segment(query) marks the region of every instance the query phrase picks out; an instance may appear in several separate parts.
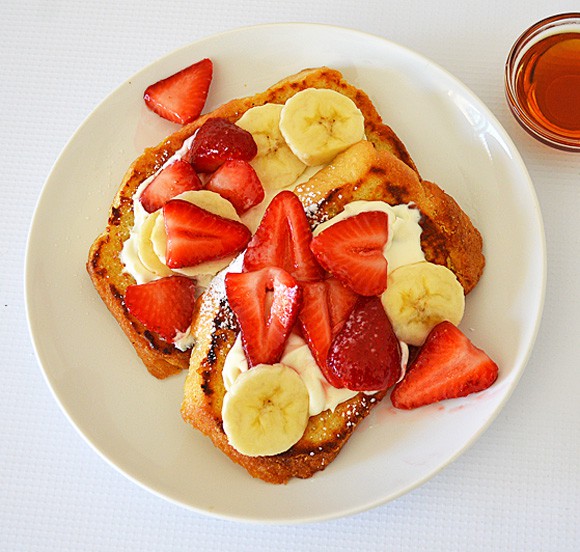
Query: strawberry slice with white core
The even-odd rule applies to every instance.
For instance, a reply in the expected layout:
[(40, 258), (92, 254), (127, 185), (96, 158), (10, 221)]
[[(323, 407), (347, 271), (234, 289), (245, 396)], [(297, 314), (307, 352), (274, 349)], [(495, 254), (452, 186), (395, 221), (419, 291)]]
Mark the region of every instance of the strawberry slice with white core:
[(387, 262), (383, 254), (383, 250), (388, 240), (388, 214), (378, 211), (363, 212), (335, 223), (314, 237), (310, 247), (319, 263), (327, 270), (356, 293), (365, 296), (373, 296), (380, 295), (387, 287)]
[(270, 266), (274, 266), (284, 269), (300, 282), (318, 281), (324, 277), (324, 273), (310, 249), (312, 238), (312, 233), (301, 202), (295, 194), (289, 191), (283, 191), (276, 195), (268, 207), (260, 224), (249, 245), (244, 257), (244, 271), (251, 271)]
[(401, 349), (379, 297), (368, 297), (360, 296), (358, 300), (340, 332), (336, 335), (329, 350), (324, 375), (333, 386), (358, 391), (369, 391), (386, 389), (394, 384), (399, 377), (401, 368)]
[(174, 275), (142, 284), (129, 285), (126, 291), (124, 302), (129, 313), (139, 320), (147, 329), (158, 334), (166, 341), (173, 342), (178, 335), (185, 333), (191, 324), (195, 300), (195, 280), (184, 276)]
[(239, 222), (219, 216), (181, 199), (172, 199), (163, 206), (164, 223), (167, 236), (166, 261), (167, 266), (172, 269), (195, 266), (206, 261), (221, 259), (241, 252), (250, 240), (251, 234), (247, 227)]
[(200, 190), (203, 186), (197, 174), (190, 163), (182, 160), (177, 160), (161, 170), (149, 184), (144, 189), (139, 199), (144, 209), (149, 213), (151, 213), (162, 207), (165, 203), (174, 197), (186, 191), (196, 190)]
[(342, 328), (354, 306), (358, 297), (354, 292), (334, 278), (327, 280), (302, 284), (303, 292), (303, 306), (300, 313), (299, 318), (303, 335), (319, 367), (325, 370), (328, 351), (334, 338)]
[(174, 74), (151, 85), (144, 91), (144, 101), (149, 108), (160, 116), (172, 122), (184, 125), (196, 119), (201, 113), (204, 107), (213, 75), (213, 65), (210, 59), (206, 58)]
[(399, 409), (412, 409), (447, 399), (467, 396), (472, 393), (483, 391), (492, 385), (498, 377), (498, 366), (484, 351), (477, 348), (456, 326), (445, 320), (434, 327), (409, 367), (403, 380), (394, 387), (391, 396), (392, 404)]
[(236, 273), (228, 273), (225, 278), (226, 292), (229, 304), (236, 316), (240, 328), (242, 343), (250, 366), (261, 364), (274, 364), (280, 360), (287, 339), (297, 319), (302, 302), (302, 291), (294, 278), (284, 270), (274, 267), (269, 267), (254, 272)]
[(263, 201), (265, 194), (263, 187), (258, 176), (253, 168), (247, 161), (241, 160), (228, 160), (213, 173), (206, 185), (206, 189), (217, 193), (232, 203), (238, 214), (241, 215), (249, 209)]

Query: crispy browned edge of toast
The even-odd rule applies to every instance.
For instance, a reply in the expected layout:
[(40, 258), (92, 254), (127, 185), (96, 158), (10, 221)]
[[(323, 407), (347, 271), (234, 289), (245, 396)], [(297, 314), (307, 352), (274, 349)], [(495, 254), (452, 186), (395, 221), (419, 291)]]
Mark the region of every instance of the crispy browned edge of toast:
[[(310, 419), (304, 435), (291, 449), (279, 455), (267, 457), (246, 457), (230, 446), (223, 430), (221, 411), (225, 390), (221, 374), (225, 358), (236, 337), (236, 321), (223, 294), (212, 290), (204, 296), (195, 315), (194, 332), (196, 344), (191, 356), (190, 369), (185, 385), (182, 415), (184, 419), (210, 437), (215, 445), (253, 476), (271, 483), (285, 483), (292, 477), (307, 478), (324, 469), (334, 460), (356, 427), (385, 395), (386, 391), (371, 396), (361, 393), (338, 406), (334, 413), (328, 410)], [(347, 203), (358, 199), (381, 200), (393, 204), (413, 202), (421, 209), (422, 247), (428, 260), (449, 267), (457, 276), (467, 293), (474, 287), (482, 273), (484, 262), (481, 237), (467, 216), (453, 199), (434, 184), (421, 180), (415, 171), (390, 152), (377, 150), (370, 142), (360, 142), (336, 158), (331, 165), (294, 190), (305, 207), (313, 226), (339, 213)], [(219, 289), (221, 275), (213, 283)]]
[(188, 368), (190, 351), (181, 352), (157, 334), (148, 330), (126, 310), (124, 296), (127, 287), (135, 282), (132, 276), (123, 272), (123, 265), (118, 257), (124, 242), (129, 236), (133, 221), (133, 195), (144, 180), (158, 170), (207, 119), (213, 117), (223, 117), (233, 122), (237, 121), (249, 108), (267, 103), (283, 103), (296, 92), (309, 87), (334, 89), (351, 98), (364, 114), (366, 135), (378, 150), (389, 150), (415, 171), (415, 166), (405, 147), (390, 127), (382, 123), (381, 118), (367, 95), (344, 80), (340, 72), (324, 67), (305, 70), (284, 79), (263, 92), (246, 98), (234, 99), (177, 131), (156, 146), (148, 149), (130, 166), (124, 177), (111, 206), (106, 228), (91, 246), (86, 267), (96, 290), (133, 345), (137, 353), (151, 374), (158, 378), (164, 378)]

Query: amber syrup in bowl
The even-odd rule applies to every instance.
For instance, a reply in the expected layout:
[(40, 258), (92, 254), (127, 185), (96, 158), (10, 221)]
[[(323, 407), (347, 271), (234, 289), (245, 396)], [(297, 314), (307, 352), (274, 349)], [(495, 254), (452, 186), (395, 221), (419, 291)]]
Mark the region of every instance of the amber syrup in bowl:
[(542, 20), (523, 33), (513, 46), (508, 56), (505, 69), (506, 96), (510, 107), (516, 119), (531, 135), (547, 144), (561, 149), (580, 152), (580, 13), (569, 13), (555, 16)]

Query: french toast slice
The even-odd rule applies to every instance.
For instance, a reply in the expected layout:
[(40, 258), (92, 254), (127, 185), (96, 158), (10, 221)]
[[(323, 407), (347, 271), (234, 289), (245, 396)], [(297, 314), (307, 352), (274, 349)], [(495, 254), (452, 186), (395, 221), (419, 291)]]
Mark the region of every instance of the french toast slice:
[[(222, 374), (225, 359), (236, 338), (237, 328), (235, 317), (228, 305), (222, 272), (202, 297), (195, 314), (193, 328), (196, 344), (191, 356), (189, 373), (186, 379), (182, 409), (183, 419), (210, 437), (215, 445), (253, 476), (271, 483), (285, 483), (292, 477), (307, 478), (324, 469), (334, 460), (357, 426), (385, 396), (386, 390), (371, 396), (361, 393), (339, 405), (334, 411), (327, 410), (310, 418), (304, 436), (290, 450), (275, 456), (251, 457), (242, 455), (229, 444), (223, 429), (221, 412), (225, 391)], [(422, 214), (422, 247), (428, 261), (446, 265), (455, 273), (467, 293), (474, 287), (481, 275), (484, 265), (481, 236), (468, 217), (453, 199), (434, 184), (422, 181), (410, 166), (387, 150), (378, 148), (370, 141), (362, 141), (337, 156), (331, 164), (294, 190), (304, 206), (312, 227), (338, 214), (346, 204), (355, 200), (382, 200), (392, 204), (414, 202)]]
[(483, 273), (485, 263), (482, 236), (454, 199), (434, 183), (424, 180), (404, 162), (387, 150), (377, 149), (371, 142), (361, 141), (342, 154), (338, 155), (328, 167), (320, 171), (305, 183), (297, 186), (294, 191), (304, 206), (312, 225), (316, 225), (329, 219), (341, 212), (346, 204), (358, 200), (380, 200), (392, 205), (404, 203), (414, 203), (421, 212), (421, 246), (427, 260), (445, 266), (454, 272), (467, 294), (473, 289)]
[(133, 197), (141, 183), (156, 172), (208, 118), (221, 117), (235, 123), (249, 108), (267, 103), (283, 103), (294, 94), (306, 88), (324, 88), (336, 90), (352, 99), (364, 115), (366, 137), (378, 150), (391, 152), (412, 170), (416, 168), (408, 152), (393, 130), (383, 123), (379, 114), (366, 94), (344, 80), (340, 72), (326, 67), (307, 69), (282, 80), (265, 91), (248, 97), (232, 100), (180, 129), (156, 146), (148, 149), (130, 166), (123, 179), (111, 206), (106, 227), (90, 248), (86, 267), (96, 290), (133, 345), (137, 353), (151, 374), (158, 378), (164, 378), (188, 368), (190, 351), (182, 352), (155, 333), (146, 329), (125, 307), (124, 298), (127, 287), (135, 282), (134, 278), (125, 271), (119, 255), (134, 223)]

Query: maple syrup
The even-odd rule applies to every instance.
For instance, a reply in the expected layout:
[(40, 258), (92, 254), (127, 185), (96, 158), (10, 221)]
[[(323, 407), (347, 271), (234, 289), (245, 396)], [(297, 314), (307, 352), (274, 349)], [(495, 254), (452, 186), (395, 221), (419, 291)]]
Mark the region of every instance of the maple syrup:
[[(512, 50), (506, 66), (506, 88), (509, 104), (519, 122), (533, 135), (543, 141), (557, 147), (580, 151), (580, 14), (565, 14), (561, 16), (555, 16), (537, 24), (522, 35)], [(562, 18), (566, 18), (566, 24), (559, 26), (557, 22)], [(548, 28), (542, 37), (542, 26)], [(577, 25), (570, 25), (572, 18)]]

